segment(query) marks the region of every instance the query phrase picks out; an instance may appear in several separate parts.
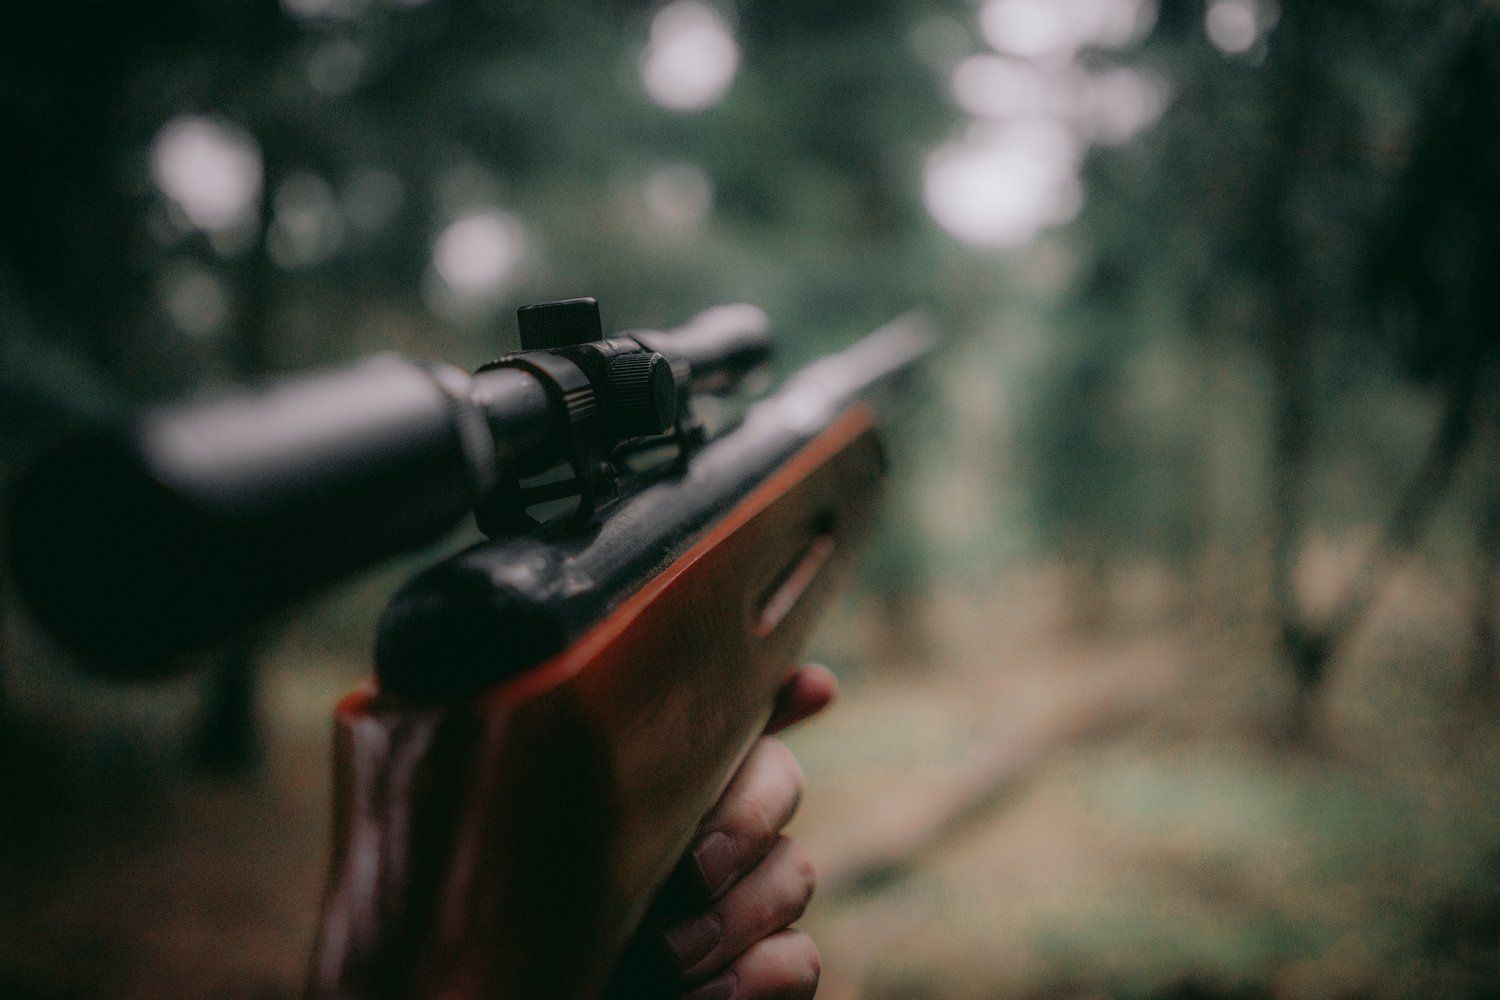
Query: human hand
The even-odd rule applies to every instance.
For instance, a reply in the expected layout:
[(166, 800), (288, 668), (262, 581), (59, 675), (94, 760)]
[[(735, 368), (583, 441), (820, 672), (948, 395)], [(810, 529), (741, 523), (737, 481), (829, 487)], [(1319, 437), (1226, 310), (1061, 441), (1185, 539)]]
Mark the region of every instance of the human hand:
[(802, 914), (814, 889), (814, 873), (801, 845), (780, 833), (797, 809), (802, 791), (802, 773), (792, 753), (770, 735), (818, 712), (833, 699), (837, 682), (826, 668), (806, 665), (793, 673), (780, 689), (766, 735), (755, 744), (722, 796), (700, 826), (689, 848), (631, 946), (610, 995), (618, 1000), (677, 997), (687, 1000), (808, 1000), (816, 991), (821, 966), (817, 948), (808, 936), (790, 927)]

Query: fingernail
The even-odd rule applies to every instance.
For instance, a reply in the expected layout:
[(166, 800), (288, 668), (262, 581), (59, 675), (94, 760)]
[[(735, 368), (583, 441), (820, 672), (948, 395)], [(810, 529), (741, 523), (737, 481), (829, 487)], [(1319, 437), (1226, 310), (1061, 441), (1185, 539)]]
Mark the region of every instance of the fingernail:
[(737, 985), (737, 980), (733, 972), (726, 972), (700, 986), (686, 995), (684, 1000), (730, 1000)]
[(673, 926), (664, 932), (666, 942), (679, 968), (683, 970), (690, 969), (708, 955), (719, 941), (723, 930), (722, 922), (717, 914), (711, 912)]
[(692, 854), (694, 862), (706, 891), (711, 894), (717, 893), (733, 874), (738, 859), (737, 850), (732, 839), (724, 833), (716, 831), (704, 838), (693, 850)]

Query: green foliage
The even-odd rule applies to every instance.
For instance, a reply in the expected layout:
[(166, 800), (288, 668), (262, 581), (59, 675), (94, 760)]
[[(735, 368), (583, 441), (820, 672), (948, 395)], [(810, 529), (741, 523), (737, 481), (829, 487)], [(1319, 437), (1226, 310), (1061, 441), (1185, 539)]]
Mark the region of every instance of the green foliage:
[[(101, 9), (70, 32), (44, 32), (7, 98), (6, 116), (33, 149), (21, 179), (28, 198), (10, 200), (4, 251), (45, 320), (140, 392), (182, 387), (220, 374), (235, 337), (264, 339), (264, 365), (288, 368), (380, 347), (416, 347), (467, 362), (508, 344), (511, 307), (552, 295), (595, 293), (615, 324), (669, 323), (725, 299), (750, 299), (767, 307), (790, 334), (794, 362), (871, 326), (926, 293), (930, 275), (919, 259), (927, 236), (915, 192), (921, 152), (946, 119), (941, 94), (904, 45), (904, 15), (894, 8), (797, 8), (792, 16), (746, 13), (742, 27), (745, 67), (724, 102), (684, 114), (653, 105), (642, 88), (636, 66), (649, 33), (650, 11), (575, 3), (494, 6), (439, 0), (420, 5), (314, 4), (324, 15), (299, 18), (264, 3), (183, 1), (143, 13)], [(150, 142), (165, 124), (184, 115), (207, 116), (248, 132), (264, 163), (262, 229), (227, 249), (173, 224), (149, 177)], [(469, 316), (433, 316), (423, 300), (433, 241), (455, 216), (492, 207), (517, 216), (527, 235), (523, 262), (502, 296)], [(369, 232), (344, 221), (337, 251), (291, 267), (265, 264), (266, 238), (288, 179), (308, 178), (345, 203), (372, 170), (399, 183), (400, 208)], [(185, 260), (228, 284), (235, 318), (207, 345), (180, 335), (159, 302), (159, 278)], [(713, 210), (701, 227), (674, 227), (648, 215), (640, 191), (652, 169), (677, 162), (699, 167), (711, 186)], [(390, 316), (404, 332), (392, 343)]]
[[(33, 29), (12, 34), (0, 112), (22, 155), (9, 158), (10, 196), (0, 201), (0, 307), (12, 408), (49, 415), (76, 411), (78, 398), (149, 397), (392, 349), (474, 365), (512, 345), (510, 310), (523, 302), (586, 292), (600, 297), (609, 325), (670, 324), (707, 305), (740, 298), (765, 306), (781, 328), (784, 370), (917, 304), (932, 310), (955, 350), (920, 427), (952, 448), (921, 449), (914, 459), (926, 482), (986, 479), (957, 510), (904, 498), (901, 534), (875, 564), (889, 581), (912, 576), (934, 524), (949, 563), (990, 562), (1025, 538), (1043, 551), (1162, 556), (1184, 563), (1214, 538), (1259, 532), (1256, 518), (1224, 522), (1224, 511), (1252, 509), (1250, 478), (1210, 474), (1231, 439), (1237, 468), (1263, 461), (1268, 416), (1218, 411), (1226, 387), (1257, 406), (1278, 327), (1292, 324), (1308, 417), (1333, 444), (1361, 440), (1354, 476), (1394, 482), (1411, 462), (1368, 430), (1364, 407), (1411, 411), (1410, 378), (1437, 390), (1495, 325), (1487, 275), (1496, 256), (1493, 17), (1465, 4), (1377, 0), (1285, 5), (1245, 51), (1230, 55), (1210, 43), (1200, 0), (1164, 0), (1144, 41), (1115, 52), (1085, 47), (1074, 60), (1084, 74), (1132, 66), (1166, 83), (1163, 117), (1129, 142), (1087, 153), (1079, 218), (1025, 255), (966, 247), (936, 227), (923, 206), (923, 166), (934, 149), (986, 121), (949, 93), (956, 60), (986, 51), (977, 8), (954, 1), (719, 5), (739, 47), (739, 70), (723, 97), (698, 110), (671, 110), (649, 97), (640, 69), (660, 7), (446, 0), (178, 0), (145, 8), (45, 9)], [(153, 144), (180, 120), (205, 121), (250, 145), (262, 173), (248, 217), (216, 233), (186, 220), (153, 173)], [(486, 215), (517, 257), (477, 300), (456, 303), (435, 269), (434, 252), (452, 222)], [(60, 366), (79, 373), (88, 390), (43, 374)], [(997, 411), (1007, 428), (973, 426), (972, 413)], [(995, 387), (996, 407), (967, 399), (981, 382)]]

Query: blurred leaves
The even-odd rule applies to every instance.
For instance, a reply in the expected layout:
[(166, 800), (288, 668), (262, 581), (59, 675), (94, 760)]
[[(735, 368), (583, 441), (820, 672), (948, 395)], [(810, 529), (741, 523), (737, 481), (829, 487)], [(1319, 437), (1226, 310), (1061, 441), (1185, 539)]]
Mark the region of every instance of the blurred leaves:
[[(1298, 475), (1312, 524), (1341, 528), (1380, 516), (1417, 462), (1423, 416), (1493, 321), (1496, 75), (1493, 15), (1463, 4), (1373, 0), (1291, 5), (1248, 0), (1036, 4), (1029, 0), (717, 5), (708, 17), (732, 34), (738, 61), (721, 98), (677, 110), (652, 102), (641, 65), (664, 5), (364, 0), (176, 0), (144, 10), (52, 11), (8, 39), (0, 112), (23, 155), (7, 159), (8, 196), (0, 200), (0, 265), (12, 287), (0, 323), (16, 365), (44, 370), (48, 350), (123, 397), (150, 397), (393, 349), (475, 365), (513, 345), (509, 311), (522, 302), (586, 293), (600, 297), (610, 326), (669, 324), (718, 301), (753, 300), (779, 322), (783, 371), (917, 304), (931, 310), (953, 345), (918, 428), (948, 448), (918, 450), (893, 535), (873, 570), (894, 593), (913, 587), (926, 551), (959, 576), (1025, 552), (1100, 562), (1160, 558), (1188, 573), (1210, 550), (1249, 548), (1285, 518), (1268, 509), (1277, 474), (1330, 466), (1335, 478)], [(235, 226), (205, 227), (162, 189), (152, 150), (185, 121), (247, 139), (261, 167), (258, 200)], [(933, 155), (972, 151), (943, 203), (947, 228), (974, 236), (1041, 233), (1025, 248), (967, 247), (928, 216)]]

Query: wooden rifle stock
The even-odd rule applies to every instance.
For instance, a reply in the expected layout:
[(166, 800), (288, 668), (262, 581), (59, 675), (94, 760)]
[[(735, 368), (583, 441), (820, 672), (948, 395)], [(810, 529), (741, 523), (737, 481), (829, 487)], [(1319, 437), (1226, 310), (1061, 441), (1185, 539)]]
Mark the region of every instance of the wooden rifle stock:
[(401, 700), (368, 682), (343, 700), (335, 715), (333, 858), (307, 994), (315, 1000), (430, 997), (497, 1000), (598, 997), (645, 909), (769, 717), (774, 694), (793, 666), (873, 520), (884, 467), (869, 411), (857, 404), (841, 414), (638, 589), (557, 656), (477, 693), (428, 705)]

